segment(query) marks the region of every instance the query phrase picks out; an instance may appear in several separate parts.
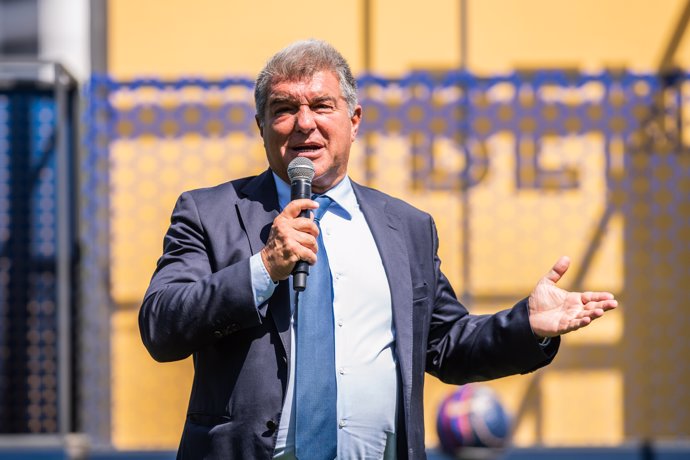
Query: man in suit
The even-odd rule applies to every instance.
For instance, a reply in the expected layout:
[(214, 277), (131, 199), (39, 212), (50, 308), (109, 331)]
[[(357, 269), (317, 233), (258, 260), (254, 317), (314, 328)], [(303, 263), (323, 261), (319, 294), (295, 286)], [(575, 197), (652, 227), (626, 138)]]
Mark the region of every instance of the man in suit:
[[(313, 40), (295, 43), (273, 56), (256, 80), (257, 122), (265, 148), (270, 169), (259, 175), (181, 194), (175, 207), (158, 264), (140, 311), (139, 323), (143, 342), (156, 361), (173, 361), (193, 355), (195, 375), (178, 458), (387, 458), (424, 458), (423, 391), (425, 371), (447, 382), (459, 384), (532, 371), (551, 362), (559, 346), (558, 336), (587, 325), (617, 305), (612, 294), (601, 292), (566, 292), (555, 285), (568, 268), (569, 260), (562, 257), (538, 283), (531, 295), (506, 311), (484, 316), (471, 316), (459, 302), (439, 266), (437, 233), (431, 216), (381, 192), (354, 183), (347, 176), (348, 157), (362, 118), (354, 79), (345, 59), (327, 43)], [(312, 159), (315, 171), (311, 189), (324, 198), (291, 200), (287, 166), (296, 156)], [(300, 259), (314, 266), (304, 293), (294, 293), (290, 273)], [(328, 280), (314, 295), (309, 283), (317, 284), (317, 276)], [(319, 214), (318, 222), (299, 214), (306, 209)], [(317, 311), (319, 316), (300, 316)]]

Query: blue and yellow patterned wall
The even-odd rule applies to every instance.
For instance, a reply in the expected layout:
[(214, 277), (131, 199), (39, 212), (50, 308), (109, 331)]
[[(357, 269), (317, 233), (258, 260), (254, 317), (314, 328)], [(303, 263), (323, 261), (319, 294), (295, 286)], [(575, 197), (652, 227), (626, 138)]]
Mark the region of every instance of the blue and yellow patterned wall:
[[(90, 237), (109, 245), (88, 255), (95, 266), (109, 260), (110, 332), (110, 420), (102, 423), (118, 448), (174, 448), (179, 440), (191, 379), (191, 361), (159, 365), (146, 355), (139, 339), (136, 321), (137, 308), (162, 247), (162, 240), (176, 196), (182, 191), (262, 171), (267, 165), (253, 118), (251, 77), (273, 52), (295, 39), (313, 36), (329, 40), (349, 58), (359, 78), (364, 124), (352, 153), (350, 173), (355, 180), (403, 198), (435, 215), (440, 235), (443, 269), (464, 302), (476, 313), (490, 312), (519, 300), (562, 253), (570, 255), (574, 265), (563, 281), (567, 288), (611, 290), (621, 299), (621, 308), (578, 334), (568, 335), (554, 364), (537, 373), (492, 382), (516, 420), (516, 444), (618, 444), (627, 440), (690, 436), (689, 401), (685, 388), (690, 381), (687, 302), (690, 279), (690, 89), (688, 36), (677, 45), (673, 60), (682, 70), (661, 73), (657, 66), (685, 4), (680, 0), (654, 6), (642, 1), (585, 1), (567, 5), (544, 1), (439, 1), (423, 7), (417, 2), (384, 0), (343, 3), (338, 11), (318, 1), (266, 2), (259, 11), (251, 2), (204, 1), (204, 8), (183, 1), (119, 1), (110, 2), (110, 76), (93, 78), (86, 93), (89, 97), (85, 211), (91, 218)], [(427, 444), (436, 443), (433, 424), (437, 402), (452, 389), (428, 377), (426, 394)], [(97, 296), (93, 295), (93, 311), (108, 311)], [(104, 403), (92, 395), (93, 407)]]

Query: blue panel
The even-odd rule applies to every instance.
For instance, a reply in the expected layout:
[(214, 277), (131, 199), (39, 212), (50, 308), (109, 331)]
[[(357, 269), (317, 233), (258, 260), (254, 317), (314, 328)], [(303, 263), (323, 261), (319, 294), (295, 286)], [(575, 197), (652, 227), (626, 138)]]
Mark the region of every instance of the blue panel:
[(0, 449), (0, 460), (68, 460), (69, 458), (67, 454), (62, 450), (46, 449)]
[(523, 449), (517, 449), (507, 452), (505, 456), (501, 457), (501, 460), (551, 460), (551, 459), (564, 460), (648, 460), (643, 457), (642, 452), (639, 448), (631, 447), (620, 447), (616, 448), (557, 448), (549, 449), (545, 448)]
[(92, 452), (89, 456), (89, 460), (135, 460), (133, 459), (142, 460), (174, 460), (176, 457), (176, 452), (172, 451), (111, 451), (109, 452)]
[(659, 443), (654, 446), (652, 450), (653, 454), (651, 460), (686, 460), (690, 459), (690, 442), (686, 441), (687, 442), (676, 442), (678, 443), (669, 442)]
[(58, 342), (56, 296), (56, 242), (57, 222), (55, 156), (56, 105), (52, 91), (33, 89), (20, 89), (0, 92), (0, 323), (4, 325), (0, 340), (0, 433), (57, 433), (58, 400), (57, 396)]

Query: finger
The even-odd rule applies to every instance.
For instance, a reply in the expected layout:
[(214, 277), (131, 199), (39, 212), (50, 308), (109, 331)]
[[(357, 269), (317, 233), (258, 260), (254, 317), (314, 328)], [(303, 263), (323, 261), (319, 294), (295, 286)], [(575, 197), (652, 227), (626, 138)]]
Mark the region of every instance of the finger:
[(585, 320), (581, 318), (574, 318), (569, 320), (567, 324), (558, 333), (558, 335), (566, 334), (577, 330), (588, 325), (591, 320), (589, 319)]
[(570, 331), (573, 331), (579, 329), (588, 325), (592, 322), (593, 319), (587, 316), (585, 316), (585, 317), (573, 320), (570, 325), (571, 326)]
[(578, 314), (576, 320), (581, 320), (588, 317), (590, 322), (603, 316), (605, 312), (610, 310), (616, 307), (617, 303), (614, 301), (607, 301), (603, 302), (592, 302), (586, 305), (584, 309)]
[[(316, 254), (318, 250), (318, 245), (317, 241), (316, 236), (304, 232), (300, 232), (295, 236), (295, 240), (298, 244), (304, 248), (308, 249), (310, 253)], [(301, 254), (302, 252), (300, 249), (299, 253)]]
[(317, 256), (315, 251), (305, 246), (301, 246), (303, 247), (298, 251), (298, 260), (306, 262), (310, 265), (315, 265)]
[(585, 292), (581, 294), (581, 299), (585, 309), (590, 310), (599, 309), (603, 311), (608, 311), (617, 307), (618, 303), (616, 299), (613, 298), (613, 294), (606, 292)]
[(585, 304), (593, 301), (597, 302), (599, 301), (614, 300), (614, 295), (609, 292), (594, 292), (588, 291), (582, 293), (581, 296), (582, 302)]
[(290, 221), (291, 228), (299, 233), (305, 233), (314, 237), (315, 238), (318, 236), (319, 232), (318, 226), (315, 224), (311, 218), (299, 217)]
[(301, 260), (312, 264), (315, 260), (315, 251), (308, 235), (305, 237), (296, 237), (290, 240), (286, 240), (282, 249), (281, 256), (287, 265), (291, 265)]
[(279, 254), (287, 262), (294, 262), (301, 259), (303, 248), (307, 248), (310, 252), (315, 253), (317, 248), (318, 227), (311, 221), (305, 218), (300, 218), (290, 219), (279, 216), (275, 221), (268, 238), (267, 245), (269, 251)]
[(615, 300), (605, 300), (607, 301), (593, 302), (592, 304), (592, 308), (595, 309), (599, 309), (603, 311), (608, 311), (614, 309), (618, 306), (618, 302)]
[(545, 276), (546, 278), (554, 283), (557, 283), (565, 273), (567, 271), (570, 264), (570, 259), (566, 256), (562, 256), (553, 266)]
[(604, 315), (604, 310), (601, 308), (589, 308), (585, 310), (584, 310), (579, 314), (579, 318), (583, 318), (588, 317), (592, 319), (596, 319)]
[(281, 214), (294, 218), (298, 217), (303, 210), (311, 210), (316, 209), (320, 206), (315, 201), (308, 199), (298, 199), (289, 202), (283, 210)]

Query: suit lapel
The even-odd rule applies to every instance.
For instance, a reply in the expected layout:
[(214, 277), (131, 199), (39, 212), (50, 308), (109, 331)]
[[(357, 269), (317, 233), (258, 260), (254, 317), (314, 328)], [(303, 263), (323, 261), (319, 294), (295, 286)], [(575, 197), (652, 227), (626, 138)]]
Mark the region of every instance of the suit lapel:
[(276, 189), (270, 170), (268, 170), (247, 182), (240, 191), (240, 197), (237, 203), (237, 209), (247, 234), (252, 254), (259, 252), (265, 245), (273, 221), (279, 212), (279, 208)]
[(353, 182), (353, 188), (359, 204), (371, 231), (379, 251), (387, 277), (391, 294), (393, 318), (395, 329), (396, 348), (406, 404), (410, 401), (411, 393), (413, 345), (413, 330), (412, 291), (409, 259), (400, 218), (390, 212), (385, 197)]
[[(273, 220), (279, 213), (279, 207), (275, 183), (270, 169), (252, 179), (241, 189), (240, 197), (236, 205), (238, 214), (246, 232), (252, 254), (256, 254), (265, 246)], [(287, 280), (280, 282), (271, 298), (268, 311), (275, 324), (287, 356), (290, 356), (290, 307), (289, 284)]]

